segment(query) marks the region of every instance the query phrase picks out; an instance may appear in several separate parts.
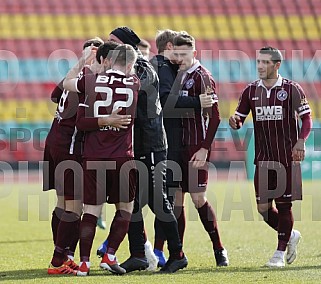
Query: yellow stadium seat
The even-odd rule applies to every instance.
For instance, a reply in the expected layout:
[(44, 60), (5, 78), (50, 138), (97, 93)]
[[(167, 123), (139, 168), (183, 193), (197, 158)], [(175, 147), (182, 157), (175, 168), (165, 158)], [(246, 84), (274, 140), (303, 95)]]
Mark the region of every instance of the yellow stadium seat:
[(171, 29), (175, 29), (174, 28), (170, 26), (170, 17), (169, 17), (165, 15), (161, 17), (155, 17), (156, 23), (157, 30), (158, 29), (165, 29), (171, 27)]
[(312, 115), (313, 119), (317, 119), (320, 120), (321, 118), (321, 102), (319, 100), (315, 99), (313, 100), (309, 100), (309, 104), (311, 109), (312, 109)]
[(293, 39), (297, 39), (297, 40), (303, 37), (304, 37), (305, 32), (303, 27), (304, 23), (303, 23), (301, 18), (299, 17), (291, 17), (290, 19), (289, 17), (289, 22), (291, 30), (291, 34), (293, 35)]
[(2, 117), (3, 121), (16, 121), (17, 108), (17, 104), (15, 100), (6, 100), (2, 102), (2, 107), (1, 105), (2, 111)]
[(320, 38), (320, 33), (318, 28), (316, 27), (321, 27), (321, 17), (316, 18), (312, 16), (305, 16), (305, 17), (301, 19), (301, 25), (305, 26), (305, 31), (304, 38), (311, 39)]
[(49, 102), (51, 101), (45, 100), (42, 100), (35, 102), (35, 106), (37, 109), (37, 111), (32, 113), (31, 117), (29, 118), (33, 121), (52, 121), (52, 120), (54, 117), (56, 106), (56, 104)]
[(51, 121), (53, 118), (55, 113), (56, 105), (48, 100), (2, 100), (0, 103), (0, 120), (6, 122), (11, 121), (15, 121), (18, 123), (32, 122), (43, 121)]
[[(246, 34), (240, 36), (240, 39), (248, 37), (251, 39), (257, 39), (261, 37), (261, 28), (258, 24), (258, 17), (254, 15), (250, 15), (245, 18), (245, 26)], [(254, 27), (256, 28), (253, 28)]]
[(193, 15), (192, 15), (187, 18), (187, 24), (190, 30), (193, 30), (193, 33), (195, 33), (195, 36), (201, 33), (204, 30), (200, 27), (199, 23), (199, 19), (200, 17)]
[(235, 34), (235, 36), (240, 37), (244, 37), (243, 20), (240, 16), (235, 15), (234, 17), (233, 15), (233, 20), (230, 21), (230, 32)]
[(273, 37), (274, 31), (272, 28), (266, 28), (268, 24), (268, 26), (270, 26), (269, 21), (270, 21), (270, 17), (266, 16), (261, 16), (257, 18), (257, 26), (260, 28), (261, 32), (261, 38), (264, 39), (271, 39), (269, 38)]
[[(228, 39), (232, 37), (231, 34), (230, 28), (229, 27), (228, 18), (220, 15), (220, 16), (215, 17), (216, 26), (218, 27), (217, 31), (219, 40), (220, 39)], [(206, 32), (209, 34), (210, 34), (210, 31)]]

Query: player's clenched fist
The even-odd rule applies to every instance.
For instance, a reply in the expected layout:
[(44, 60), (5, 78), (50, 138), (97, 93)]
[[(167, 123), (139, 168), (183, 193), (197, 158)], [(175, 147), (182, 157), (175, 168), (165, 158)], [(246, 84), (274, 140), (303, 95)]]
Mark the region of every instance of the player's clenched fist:
[(241, 128), (242, 124), (242, 122), (239, 116), (237, 115), (232, 115), (229, 119), (229, 124), (231, 128), (236, 130), (237, 129)]

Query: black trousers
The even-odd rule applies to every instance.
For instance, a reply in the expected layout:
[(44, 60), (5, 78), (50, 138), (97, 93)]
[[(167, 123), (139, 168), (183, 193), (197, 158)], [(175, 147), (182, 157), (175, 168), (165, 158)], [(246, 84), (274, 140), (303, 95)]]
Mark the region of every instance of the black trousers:
[[(166, 183), (166, 188), (165, 192), (170, 203), (173, 209), (174, 208), (175, 196), (176, 191), (180, 188), (180, 182), (182, 178), (182, 174), (180, 164), (181, 166), (181, 150), (171, 147), (175, 149), (174, 150), (169, 147), (167, 155), (167, 160)], [(164, 240), (164, 242), (167, 238), (157, 218), (155, 218), (154, 225), (155, 235), (155, 239)]]
[(182, 247), (178, 232), (177, 221), (173, 213), (172, 207), (165, 192), (166, 186), (166, 150), (158, 152), (153, 152), (148, 155), (137, 156), (136, 158), (138, 171), (138, 181), (134, 203), (134, 209), (128, 232), (129, 244), (131, 254), (135, 252), (144, 252), (144, 224), (142, 212), (143, 207), (148, 204), (150, 210), (154, 213), (159, 224), (166, 237), (170, 254), (180, 251)]

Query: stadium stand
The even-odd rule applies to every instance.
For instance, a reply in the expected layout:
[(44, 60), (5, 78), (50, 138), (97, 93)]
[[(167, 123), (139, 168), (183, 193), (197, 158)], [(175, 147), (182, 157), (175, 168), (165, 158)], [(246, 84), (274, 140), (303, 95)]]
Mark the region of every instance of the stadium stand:
[[(222, 117), (227, 118), (235, 106), (237, 97), (243, 88), (245, 83), (256, 78), (255, 61), (256, 51), (264, 45), (276, 46), (283, 51), (286, 61), (283, 65), (282, 74), (301, 83), (309, 96), (314, 113), (314, 117), (320, 119), (321, 115), (321, 80), (321, 52), (319, 51), (321, 34), (321, 2), (317, 0), (276, 0), (256, 1), (228, 0), (222, 1), (194, 0), (152, 0), (148, 1), (142, 0), (129, 1), (109, 0), (107, 6), (104, 0), (91, 1), (79, 0), (75, 6), (72, 1), (56, 0), (49, 1), (35, 0), (2, 0), (0, 7), (0, 38), (1, 42), (0, 61), (0, 99), (1, 141), (0, 154), (3, 161), (14, 161), (25, 158), (35, 161), (41, 157), (41, 150), (31, 148), (32, 140), (20, 147), (18, 152), (11, 152), (7, 146), (12, 142), (7, 130), (15, 124), (22, 124), (30, 128), (49, 126), (54, 114), (54, 106), (50, 101), (50, 93), (54, 87), (74, 63), (81, 52), (81, 47), (84, 40), (95, 36), (106, 38), (110, 30), (117, 26), (124, 25), (131, 26), (139, 35), (152, 43), (152, 51), (156, 52), (154, 39), (157, 29), (170, 28), (176, 30), (186, 30), (195, 36), (200, 59), (212, 72), (218, 84)], [(245, 157), (230, 150), (223, 154), (217, 154), (214, 159), (241, 159)]]

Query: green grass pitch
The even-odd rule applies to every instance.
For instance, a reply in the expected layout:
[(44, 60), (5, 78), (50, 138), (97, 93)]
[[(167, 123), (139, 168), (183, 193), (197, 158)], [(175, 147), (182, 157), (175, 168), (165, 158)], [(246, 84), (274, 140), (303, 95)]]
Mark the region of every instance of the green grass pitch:
[[(162, 275), (150, 272), (136, 272), (122, 276), (115, 276), (106, 271), (99, 270), (99, 260), (95, 254), (96, 249), (108, 232), (98, 229), (92, 251), (91, 261), (92, 265), (91, 275), (85, 278), (69, 276), (47, 276), (46, 269), (52, 256), (53, 248), (50, 225), (51, 212), (55, 203), (55, 192), (42, 193), (40, 183), (0, 183), (0, 208), (1, 216), (0, 239), (0, 282), (7, 283), (140, 283), (320, 283), (321, 275), (321, 221), (321, 181), (304, 181), (304, 200), (294, 204), (295, 227), (301, 231), (303, 238), (299, 246), (299, 253), (296, 261), (282, 269), (271, 269), (262, 267), (272, 255), (276, 248), (277, 238), (276, 233), (265, 224), (258, 215), (255, 208), (254, 195), (252, 182), (234, 179), (223, 181), (211, 181), (208, 190), (208, 198), (216, 209), (222, 241), (228, 251), (230, 260), (230, 266), (226, 268), (216, 268), (210, 241), (200, 222), (188, 195), (186, 200), (187, 208), (187, 225), (184, 246), (185, 252), (189, 260), (189, 264), (187, 268), (171, 275)], [(145, 207), (144, 212), (146, 219), (146, 227), (149, 234), (149, 238), (153, 243), (153, 214)], [(122, 262), (129, 256), (127, 237), (117, 253), (118, 260)], [(114, 214), (114, 208), (108, 204), (105, 211), (108, 226)], [(77, 250), (76, 259), (77, 263), (80, 257)]]

